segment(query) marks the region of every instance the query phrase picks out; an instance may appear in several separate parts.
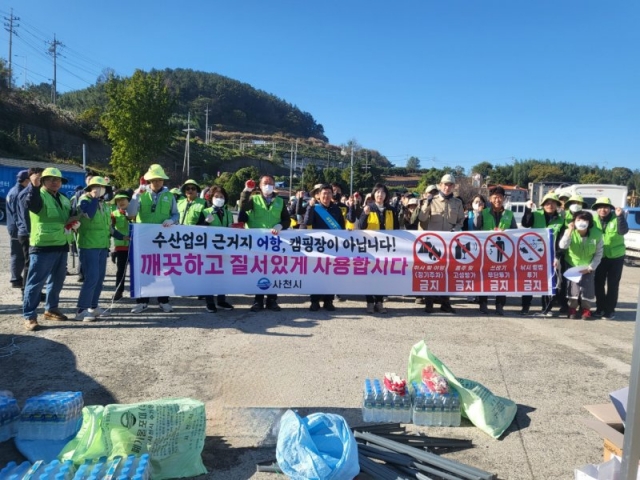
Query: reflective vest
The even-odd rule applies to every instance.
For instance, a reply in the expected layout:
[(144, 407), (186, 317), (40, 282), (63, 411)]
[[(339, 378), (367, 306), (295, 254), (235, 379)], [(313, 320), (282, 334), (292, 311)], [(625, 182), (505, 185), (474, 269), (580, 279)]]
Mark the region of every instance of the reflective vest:
[(36, 247), (57, 246), (63, 246), (70, 243), (70, 236), (64, 234), (64, 228), (69, 219), (71, 210), (71, 205), (69, 200), (64, 194), (58, 194), (60, 205), (53, 196), (44, 189), (39, 189), (40, 195), (43, 202), (43, 207), (37, 214), (29, 211), (31, 223), (30, 242), (30, 246)]
[(223, 216), (222, 221), (215, 211), (213, 207), (210, 207), (203, 210), (203, 213), (206, 218), (210, 213), (213, 217), (213, 221), (208, 225), (214, 227), (229, 227), (233, 222), (234, 224), (233, 215), (225, 206), (222, 210), (223, 212)]
[(171, 218), (171, 208), (173, 204), (173, 195), (167, 189), (157, 195), (157, 202), (154, 209), (151, 193), (147, 191), (141, 194), (139, 198), (140, 204), (140, 208), (136, 219), (138, 223), (155, 224), (161, 224), (166, 220)]
[[(483, 222), (483, 230), (493, 230), (496, 228), (494, 216), (491, 213), (491, 208), (482, 210)], [(503, 230), (510, 228), (512, 222), (513, 216), (513, 211), (505, 209), (502, 213), (502, 215), (499, 222), (498, 227)]]
[[(373, 211), (368, 214), (367, 220), (367, 230), (380, 230), (380, 227), (378, 213)], [(387, 208), (384, 213), (385, 217), (385, 230), (394, 230), (394, 214), (391, 209)]]
[(342, 207), (339, 207), (345, 220), (345, 229), (350, 230), (354, 230), (356, 229), (355, 224), (347, 220), (347, 217), (348, 209), (345, 205), (345, 207), (340, 206)]
[(177, 207), (179, 214), (179, 224), (184, 225), (197, 225), (199, 218), (203, 211), (207, 207), (204, 199), (198, 198), (191, 202), (186, 198), (182, 198), (177, 202)]
[[(77, 243), (79, 248), (92, 249), (105, 249), (110, 247), (110, 213), (103, 202), (99, 202), (98, 210), (92, 219), (79, 211), (80, 217), (80, 226), (77, 233)], [(91, 201), (92, 198), (86, 195), (82, 195), (78, 200), (78, 204), (87, 199)]]
[(284, 207), (284, 203), (282, 198), (278, 196), (274, 197), (271, 202), (270, 209), (267, 205), (265, 199), (262, 195), (254, 195), (252, 198), (253, 206), (252, 210), (248, 212), (248, 224), (249, 228), (271, 228), (280, 223), (282, 211)]
[[(117, 209), (111, 214), (115, 220), (115, 224), (114, 228), (120, 233), (125, 236), (129, 236), (129, 225), (130, 223), (125, 213), (127, 212), (123, 213), (118, 209)], [(119, 240), (114, 237), (114, 247), (129, 247), (129, 241), (125, 240)]]
[(534, 211), (533, 214), (533, 228), (550, 228), (552, 231), (554, 240), (556, 239), (561, 229), (565, 223), (564, 214), (558, 214), (547, 226), (544, 211)]
[(591, 228), (587, 237), (582, 237), (576, 229), (571, 234), (571, 242), (565, 254), (566, 261), (572, 266), (588, 266), (591, 262), (596, 251), (597, 245), (602, 238), (602, 232), (596, 228)]
[(594, 222), (596, 226), (603, 234), (604, 251), (603, 254), (605, 258), (610, 258), (610, 259), (623, 257), (625, 254), (625, 248), (624, 237), (617, 233), (618, 225), (618, 220), (616, 216), (612, 216), (611, 220), (607, 224), (604, 230), (602, 228), (602, 223), (599, 216), (595, 214), (594, 218)]

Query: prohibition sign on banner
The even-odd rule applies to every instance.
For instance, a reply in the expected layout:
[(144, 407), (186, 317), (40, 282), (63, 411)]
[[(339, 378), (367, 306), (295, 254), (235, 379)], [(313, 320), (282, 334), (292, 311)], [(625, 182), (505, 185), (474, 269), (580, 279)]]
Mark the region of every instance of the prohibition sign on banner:
[(450, 257), (450, 265), (448, 271), (448, 291), (462, 294), (482, 292), (482, 258), (481, 243), (477, 237), (468, 233), (461, 233), (454, 236), (449, 245)]
[[(549, 290), (549, 272), (553, 270), (549, 264), (547, 248), (544, 237), (540, 234), (532, 231), (522, 234), (517, 242), (517, 254), (523, 266), (518, 268), (518, 288), (526, 291), (545, 292)], [(555, 280), (552, 280), (553, 289), (555, 286)], [(549, 240), (553, 242), (553, 237)]]
[(486, 259), (484, 266), (484, 291), (489, 293), (498, 294), (502, 292), (514, 291), (516, 283), (515, 273), (515, 249), (514, 244), (510, 237), (502, 233), (495, 233), (487, 237), (484, 250)]
[(518, 241), (518, 254), (523, 261), (531, 263), (537, 263), (544, 260), (546, 255), (546, 249), (543, 237), (536, 233), (530, 232), (531, 233), (526, 233), (521, 236)]
[(413, 251), (414, 257), (412, 287), (413, 291), (419, 293), (442, 292), (446, 291), (446, 275), (447, 253), (446, 245), (444, 240), (441, 236), (431, 233), (427, 233), (417, 237), (414, 242)]

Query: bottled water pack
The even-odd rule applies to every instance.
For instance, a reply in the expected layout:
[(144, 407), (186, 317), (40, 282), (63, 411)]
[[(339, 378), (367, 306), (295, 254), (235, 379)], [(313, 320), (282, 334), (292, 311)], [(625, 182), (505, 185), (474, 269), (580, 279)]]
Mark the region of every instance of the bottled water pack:
[(432, 392), (421, 382), (414, 382), (412, 384), (412, 400), (413, 410), (412, 419), (414, 424), (422, 426), (460, 426), (461, 418), (460, 398), (456, 391), (443, 394)]
[(379, 379), (366, 379), (365, 382), (363, 396), (363, 420), (366, 422), (389, 422), (410, 423), (412, 415), (411, 410), (411, 397), (407, 388), (405, 387), (404, 395), (387, 390)]
[(15, 399), (7, 393), (6, 395), (0, 392), (0, 443), (9, 440), (15, 436), (17, 429), (17, 422), (20, 414), (20, 410)]

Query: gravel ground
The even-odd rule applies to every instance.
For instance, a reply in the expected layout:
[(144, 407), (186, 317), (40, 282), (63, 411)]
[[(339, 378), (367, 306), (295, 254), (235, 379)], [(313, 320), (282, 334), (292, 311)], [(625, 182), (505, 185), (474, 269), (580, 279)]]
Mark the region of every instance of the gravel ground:
[[(417, 431), (437, 436), (472, 439), (475, 447), (446, 456), (495, 473), (502, 479), (573, 479), (573, 468), (602, 460), (602, 439), (580, 422), (589, 415), (582, 405), (608, 402), (608, 393), (628, 384), (640, 277), (640, 268), (624, 267), (617, 320), (582, 321), (518, 316), (519, 298), (509, 298), (506, 317), (478, 316), (477, 306), (460, 297), (452, 299), (458, 315), (425, 315), (412, 298), (390, 297), (387, 315), (367, 315), (361, 297), (347, 297), (333, 314), (308, 311), (308, 297), (281, 296), (282, 312), (249, 313), (252, 296), (228, 295), (236, 309), (230, 312), (206, 313), (203, 302), (194, 298), (173, 298), (174, 312), (165, 315), (155, 304), (140, 316), (128, 313), (135, 301), (125, 298), (113, 305), (113, 317), (94, 323), (40, 321), (45, 328), (32, 334), (23, 330), (20, 291), (9, 287), (8, 259), (9, 255), (7, 230), (0, 226), (0, 285), (6, 286), (0, 292), (0, 389), (11, 390), (22, 404), (26, 398), (48, 390), (78, 390), (84, 393), (85, 404), (130, 403), (173, 396), (188, 396), (205, 402), (207, 410), (207, 436), (203, 456), (211, 479), (271, 479), (275, 475), (255, 473), (255, 463), (275, 458), (274, 423), (288, 407), (305, 414), (318, 411), (342, 414), (352, 426), (361, 424), (361, 390), (364, 379), (393, 371), (405, 374), (410, 348), (423, 338), (434, 352), (457, 375), (480, 382), (498, 395), (508, 397), (519, 405), (515, 420), (500, 440), (494, 440), (465, 420), (460, 428), (415, 427)], [(69, 275), (62, 293), (61, 309), (72, 314), (80, 287), (75, 275)], [(10, 441), (0, 444), (0, 467), (12, 460), (23, 460)], [(115, 266), (109, 263), (102, 304), (107, 307), (113, 294)]]

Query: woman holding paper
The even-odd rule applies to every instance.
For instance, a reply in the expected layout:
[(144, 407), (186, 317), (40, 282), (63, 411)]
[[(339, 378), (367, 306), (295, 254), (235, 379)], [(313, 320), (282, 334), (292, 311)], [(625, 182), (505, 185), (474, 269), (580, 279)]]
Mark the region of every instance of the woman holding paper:
[(568, 318), (588, 320), (592, 320), (591, 307), (595, 300), (595, 289), (594, 272), (600, 263), (603, 255), (603, 243), (602, 232), (595, 226), (592, 214), (587, 211), (580, 211), (574, 216), (574, 221), (569, 224), (559, 243), (559, 248), (565, 251), (565, 260), (570, 267), (565, 273), (568, 280), (567, 294), (569, 309)]

